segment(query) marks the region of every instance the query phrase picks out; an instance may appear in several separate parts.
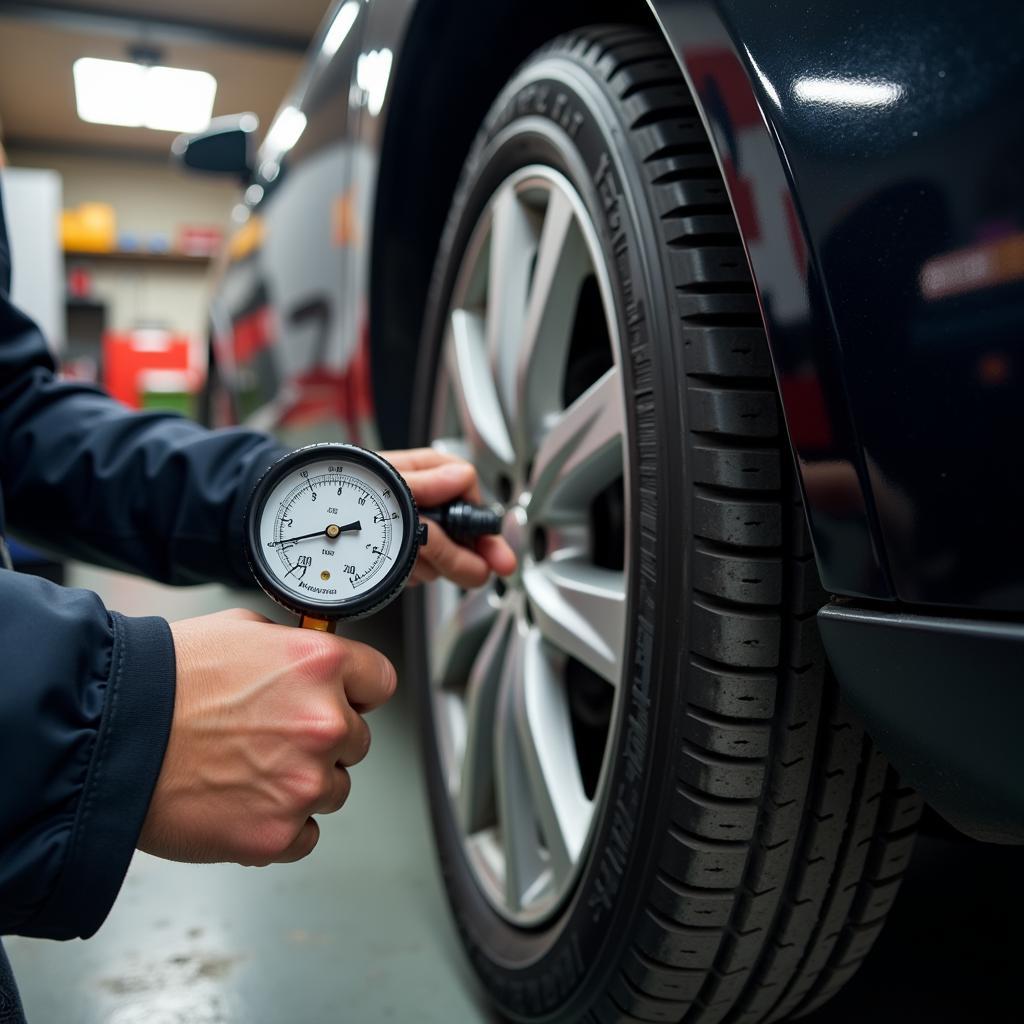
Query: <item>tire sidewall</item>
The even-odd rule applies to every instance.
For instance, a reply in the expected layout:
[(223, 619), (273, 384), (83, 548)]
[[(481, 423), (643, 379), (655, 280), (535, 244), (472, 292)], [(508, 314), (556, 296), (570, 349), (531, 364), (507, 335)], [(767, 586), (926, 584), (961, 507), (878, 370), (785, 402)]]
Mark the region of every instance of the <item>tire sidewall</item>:
[(578, 190), (596, 227), (608, 270), (618, 318), (632, 472), (627, 484), (631, 506), (631, 558), (623, 687), (606, 780), (588, 856), (574, 892), (555, 918), (533, 930), (516, 929), (497, 913), (477, 886), (463, 849), (438, 761), (426, 664), (425, 619), (423, 593), (410, 592), (406, 619), (411, 668), (416, 675), (427, 783), (441, 868), (460, 931), (477, 973), (506, 1013), (531, 1019), (578, 1019), (599, 986), (587, 981), (609, 975), (633, 931), (651, 876), (654, 839), (666, 814), (662, 772), (671, 764), (679, 653), (684, 648), (682, 615), (687, 548), (683, 528), (667, 529), (665, 524), (685, 522), (681, 416), (673, 346), (657, 339), (672, 339), (671, 310), (643, 182), (626, 155), (626, 131), (594, 73), (567, 53), (553, 51), (531, 60), (499, 97), (468, 160), (441, 245), (421, 344), (413, 419), (416, 442), (429, 443), (429, 418), (445, 319), (462, 256), (486, 203), (509, 174), (528, 164), (544, 163), (562, 172)]

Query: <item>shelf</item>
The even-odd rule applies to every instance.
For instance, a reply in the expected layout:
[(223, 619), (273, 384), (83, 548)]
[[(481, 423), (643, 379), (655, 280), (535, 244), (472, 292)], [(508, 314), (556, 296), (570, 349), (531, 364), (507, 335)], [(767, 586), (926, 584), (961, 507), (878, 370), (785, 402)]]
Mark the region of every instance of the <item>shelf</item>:
[(69, 260), (85, 260), (98, 262), (144, 264), (154, 265), (207, 267), (211, 261), (211, 257), (200, 255), (194, 255), (176, 252), (120, 251), (108, 251), (102, 252), (65, 250), (64, 255)]

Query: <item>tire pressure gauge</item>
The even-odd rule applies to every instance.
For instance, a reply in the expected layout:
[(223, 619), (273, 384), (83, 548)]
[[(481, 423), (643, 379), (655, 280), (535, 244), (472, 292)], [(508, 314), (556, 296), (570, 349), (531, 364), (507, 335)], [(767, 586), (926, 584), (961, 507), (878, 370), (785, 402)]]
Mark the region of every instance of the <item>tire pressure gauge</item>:
[[(354, 445), (329, 443), (309, 446), (286, 455), (270, 467), (254, 488), (246, 515), (247, 558), (257, 583), (272, 600), (301, 617), (302, 626), (332, 632), (337, 620), (360, 618), (380, 610), (399, 595), (412, 571), (421, 545), (426, 542), (428, 526), (422, 522), (409, 487), (395, 468), (381, 456)], [(500, 531), (500, 518), (494, 511), (459, 503), (440, 509), (422, 513), (438, 520), (460, 541)]]

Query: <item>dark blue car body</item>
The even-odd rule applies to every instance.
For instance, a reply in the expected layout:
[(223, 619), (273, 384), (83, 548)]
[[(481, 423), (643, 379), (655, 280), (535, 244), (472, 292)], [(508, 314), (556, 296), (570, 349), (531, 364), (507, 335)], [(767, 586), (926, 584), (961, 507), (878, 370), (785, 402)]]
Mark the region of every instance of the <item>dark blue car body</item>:
[[(340, 434), (395, 443), (405, 442), (419, 325), (441, 228), (469, 144), (499, 88), (532, 50), (565, 28), (594, 21), (657, 22), (693, 88), (716, 149), (757, 289), (822, 581), (834, 599), (819, 615), (823, 638), (838, 680), (894, 763), (944, 815), (974, 836), (1024, 840), (1024, 747), (1016, 737), (1024, 709), (1024, 549), (1017, 534), (1024, 491), (1019, 445), (1024, 429), (1024, 4), (995, 0), (981, 7), (948, 0), (891, 2), (689, 0), (541, 3), (531, 0), (371, 0), (355, 11), (341, 44), (325, 45), (343, 3), (329, 12), (305, 72), (286, 102), (308, 119), (301, 141), (285, 154), (261, 155), (247, 214), (262, 226), (226, 255), (211, 317), (213, 350), (221, 378), (242, 408), (268, 427), (309, 426), (320, 409)], [(347, 397), (340, 405), (282, 398), (319, 384)], [(338, 158), (331, 189), (318, 184), (317, 168)], [(315, 270), (288, 278), (302, 252)], [(307, 293), (301, 290), (327, 266), (331, 275)]]

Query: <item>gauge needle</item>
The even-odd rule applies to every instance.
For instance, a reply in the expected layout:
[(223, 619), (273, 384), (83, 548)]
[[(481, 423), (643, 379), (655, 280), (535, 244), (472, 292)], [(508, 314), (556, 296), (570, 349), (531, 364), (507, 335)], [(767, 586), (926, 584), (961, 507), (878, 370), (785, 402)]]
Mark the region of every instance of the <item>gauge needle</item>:
[(284, 546), (304, 540), (327, 535), (329, 527), (324, 529), (310, 534), (288, 538), (273, 542), (268, 545), (270, 547)]
[(361, 530), (361, 523), (357, 521), (341, 527), (334, 524), (330, 525), (323, 530), (308, 534), (284, 539), (269, 544), (268, 547), (274, 547), (288, 545), (301, 541), (318, 537), (327, 536), (333, 539), (343, 533), (350, 532), (357, 532)]

